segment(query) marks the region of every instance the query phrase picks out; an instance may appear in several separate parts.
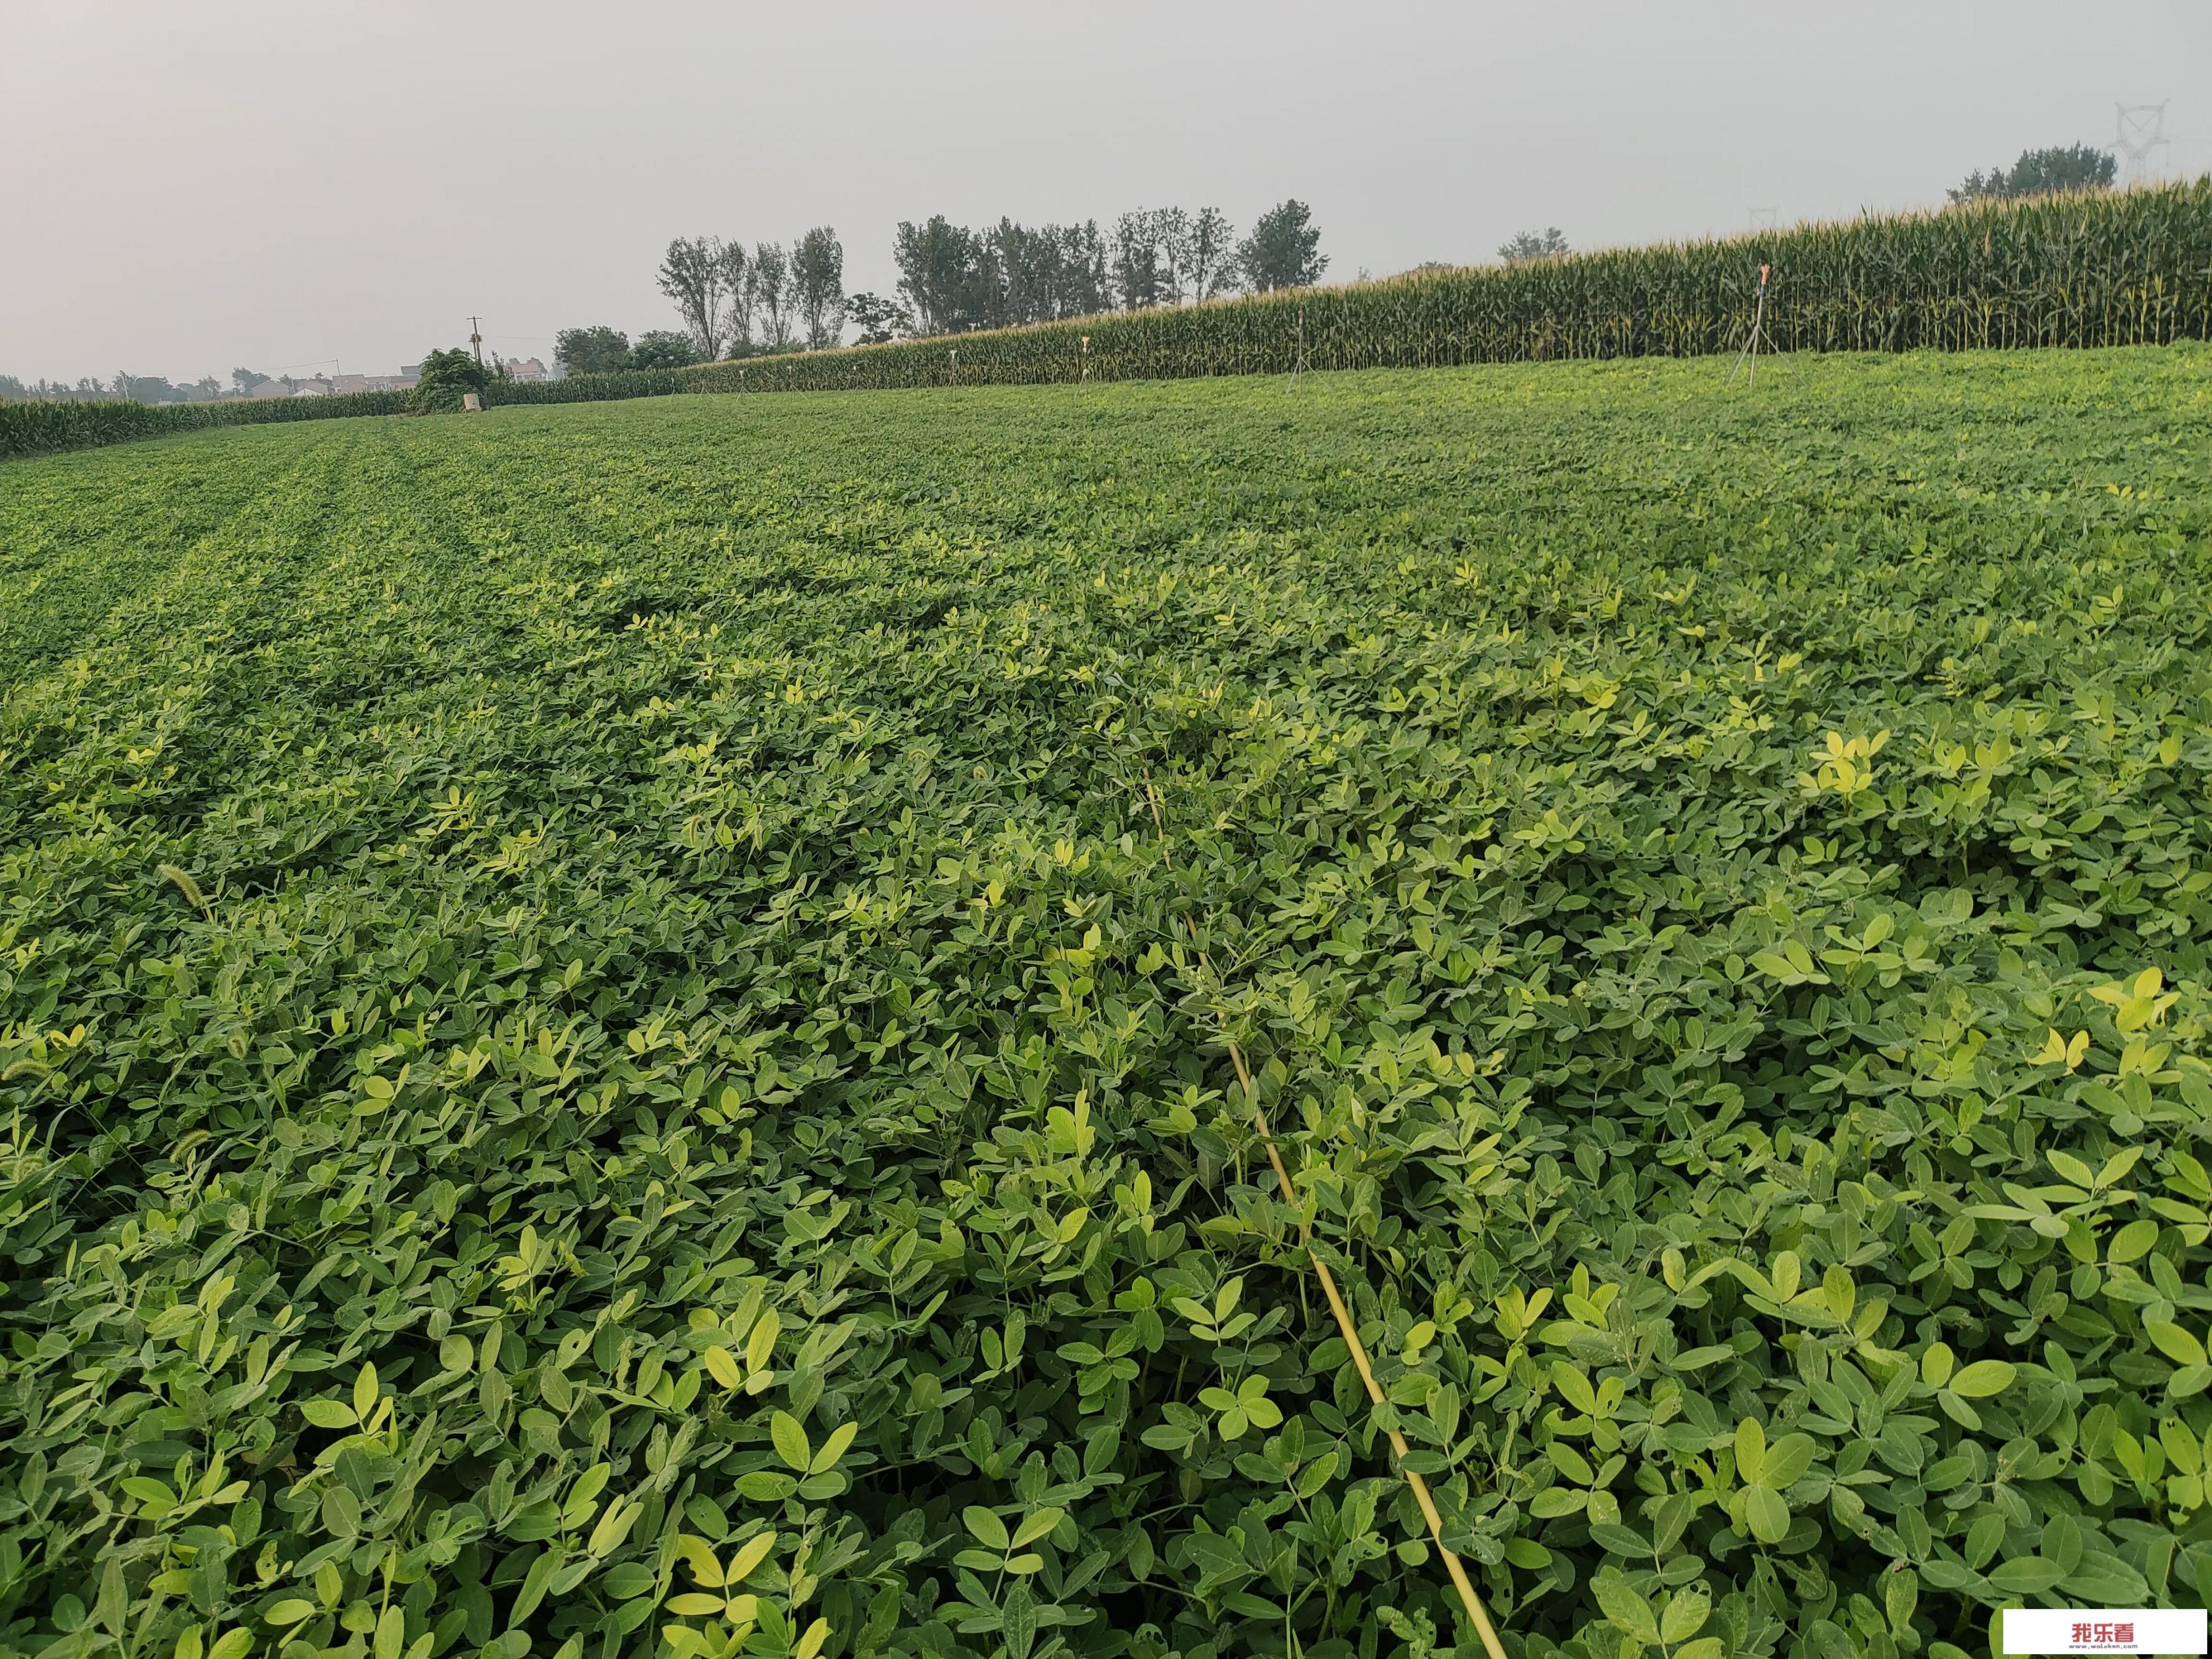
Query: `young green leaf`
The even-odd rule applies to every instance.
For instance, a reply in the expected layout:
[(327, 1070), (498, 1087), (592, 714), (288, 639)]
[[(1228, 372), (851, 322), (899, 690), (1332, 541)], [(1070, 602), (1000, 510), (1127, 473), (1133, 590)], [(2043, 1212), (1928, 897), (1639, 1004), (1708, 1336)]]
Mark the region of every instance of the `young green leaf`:
[(771, 1436), (776, 1452), (788, 1468), (803, 1474), (809, 1471), (812, 1458), (812, 1452), (809, 1438), (798, 1420), (788, 1413), (779, 1410), (773, 1414), (771, 1420)]

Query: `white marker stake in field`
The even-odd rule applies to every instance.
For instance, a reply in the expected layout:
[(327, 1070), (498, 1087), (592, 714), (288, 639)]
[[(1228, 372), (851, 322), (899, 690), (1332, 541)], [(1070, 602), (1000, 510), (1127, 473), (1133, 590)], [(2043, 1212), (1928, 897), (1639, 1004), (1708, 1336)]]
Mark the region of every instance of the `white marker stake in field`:
[(1731, 384), (1737, 371), (1743, 368), (1747, 357), (1749, 363), (1749, 373), (1747, 378), (1747, 386), (1755, 384), (1757, 348), (1763, 333), (1763, 309), (1771, 265), (1760, 265), (1753, 322), (1750, 334), (1729, 377)]

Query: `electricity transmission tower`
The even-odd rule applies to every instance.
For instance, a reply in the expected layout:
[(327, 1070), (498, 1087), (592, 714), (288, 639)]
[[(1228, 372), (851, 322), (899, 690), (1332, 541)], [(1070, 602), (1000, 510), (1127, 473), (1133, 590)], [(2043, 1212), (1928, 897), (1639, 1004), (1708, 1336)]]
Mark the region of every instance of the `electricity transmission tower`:
[(2132, 106), (2115, 104), (2118, 113), (2116, 147), (2129, 159), (2129, 182), (2142, 183), (2148, 178), (2151, 156), (2157, 149), (2170, 143), (2162, 131), (2166, 102)]
[(1753, 230), (1773, 229), (1777, 223), (1778, 206), (1753, 207), (1748, 210), (1749, 218), (1749, 228)]

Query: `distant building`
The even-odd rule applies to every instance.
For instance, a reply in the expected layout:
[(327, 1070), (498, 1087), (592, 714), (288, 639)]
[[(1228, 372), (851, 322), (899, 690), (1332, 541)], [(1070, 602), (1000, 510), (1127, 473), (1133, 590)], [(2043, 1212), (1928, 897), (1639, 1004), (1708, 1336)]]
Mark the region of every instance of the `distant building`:
[(507, 360), (505, 366), (510, 379), (517, 382), (543, 382), (549, 379), (548, 372), (542, 362), (533, 357), (526, 360)]
[(371, 392), (410, 390), (417, 382), (417, 376), (411, 373), (392, 375), (355, 374), (342, 374), (302, 384), (307, 387), (327, 383), (331, 395), (347, 395)]
[(301, 397), (326, 397), (333, 394), (334, 388), (332, 381), (327, 377), (319, 375), (296, 383), (294, 395)]
[(263, 380), (255, 386), (248, 396), (251, 399), (258, 400), (279, 398), (293, 395), (292, 388), (286, 386), (282, 380), (271, 379)]

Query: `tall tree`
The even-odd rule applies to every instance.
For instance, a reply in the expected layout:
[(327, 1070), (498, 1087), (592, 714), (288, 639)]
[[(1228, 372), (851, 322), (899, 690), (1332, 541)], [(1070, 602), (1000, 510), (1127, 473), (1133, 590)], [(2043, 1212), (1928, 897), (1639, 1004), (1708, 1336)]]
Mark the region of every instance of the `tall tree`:
[(705, 359), (718, 358), (722, 335), (722, 307), (726, 293), (722, 246), (717, 239), (704, 237), (688, 239), (679, 237), (671, 241), (658, 277), (659, 289), (674, 302), (685, 327)]
[(165, 377), (133, 375), (119, 371), (111, 384), (111, 390), (115, 396), (145, 404), (161, 404), (185, 400), (185, 388), (173, 386)]
[(555, 357), (569, 374), (611, 372), (629, 367), (630, 344), (626, 334), (606, 325), (562, 329), (556, 333)]
[(1094, 313), (1109, 306), (1107, 252), (1094, 222), (1078, 226), (1043, 225), (1031, 228), (1003, 218), (997, 226), (973, 239), (975, 251), (978, 320), (988, 325), (1019, 325)]
[(641, 369), (681, 368), (700, 361), (696, 344), (686, 333), (670, 331), (652, 331), (642, 335), (629, 356), (627, 367)]
[(1110, 242), (1114, 289), (1121, 307), (1133, 312), (1157, 306), (1170, 296), (1170, 276), (1160, 235), (1160, 215), (1142, 210), (1121, 215), (1115, 222)]
[(1218, 209), (1206, 206), (1183, 222), (1175, 253), (1176, 268), (1188, 299), (1194, 302), (1206, 300), (1233, 289), (1236, 275), (1232, 226)]
[(749, 276), (749, 285), (760, 328), (760, 342), (765, 349), (780, 352), (792, 344), (790, 266), (785, 250), (775, 242), (760, 242), (754, 248)]
[(858, 344), (884, 344), (903, 334), (914, 332), (914, 318), (907, 307), (865, 291), (849, 297), (847, 313), (860, 331)]
[(1156, 210), (1151, 214), (1152, 234), (1158, 253), (1160, 274), (1159, 300), (1162, 304), (1181, 304), (1186, 297), (1191, 274), (1188, 268), (1191, 240), (1194, 228), (1191, 216), (1179, 206)]
[(971, 234), (937, 214), (920, 226), (902, 221), (895, 236), (894, 256), (901, 274), (898, 288), (914, 310), (917, 333), (927, 336), (952, 332), (977, 325), (977, 241)]
[(1057, 314), (1059, 250), (1053, 226), (1035, 230), (1003, 217), (998, 225), (975, 237), (980, 323), (998, 326), (1043, 319)]
[(1571, 251), (1568, 242), (1559, 228), (1554, 225), (1540, 233), (1523, 230), (1498, 248), (1498, 257), (1508, 264), (1517, 264), (1544, 258), (1563, 256)]
[(1109, 310), (1111, 303), (1106, 240), (1094, 219), (1061, 228), (1058, 230), (1057, 303), (1056, 316), (1061, 318), (1093, 315)]
[(721, 272), (726, 305), (727, 336), (725, 344), (726, 356), (741, 356), (751, 349), (755, 303), (749, 254), (741, 240), (732, 239), (721, 249)]
[(842, 285), (843, 250), (832, 228), (824, 226), (807, 231), (793, 246), (791, 254), (791, 285), (795, 311), (810, 349), (821, 349), (837, 344), (842, 338), (845, 318), (845, 300)]
[(970, 312), (965, 325), (971, 327), (1000, 327), (1013, 321), (1020, 307), (1033, 301), (1029, 290), (1036, 280), (1035, 259), (1029, 244), (1030, 232), (1003, 217), (999, 226), (967, 234), (972, 256), (963, 282)]
[(1252, 287), (1261, 291), (1312, 286), (1326, 269), (1328, 258), (1318, 252), (1319, 230), (1310, 225), (1310, 208), (1294, 198), (1262, 215), (1238, 250), (1238, 264)]
[(1960, 187), (1946, 192), (1954, 204), (1985, 198), (2009, 198), (2076, 190), (2109, 189), (2117, 176), (2117, 160), (2111, 153), (2088, 145), (2077, 145), (2023, 150), (2009, 168), (1996, 167), (1985, 174), (1978, 171), (1967, 176)]
[[(921, 224), (901, 223), (894, 251), (901, 271), (900, 291), (908, 301), (913, 316), (903, 331), (929, 335), (1095, 314), (1112, 307), (1115, 290), (1109, 244), (1096, 224), (1023, 226), (1009, 219), (976, 233), (936, 216)], [(864, 340), (876, 337), (868, 323), (863, 322)]]

